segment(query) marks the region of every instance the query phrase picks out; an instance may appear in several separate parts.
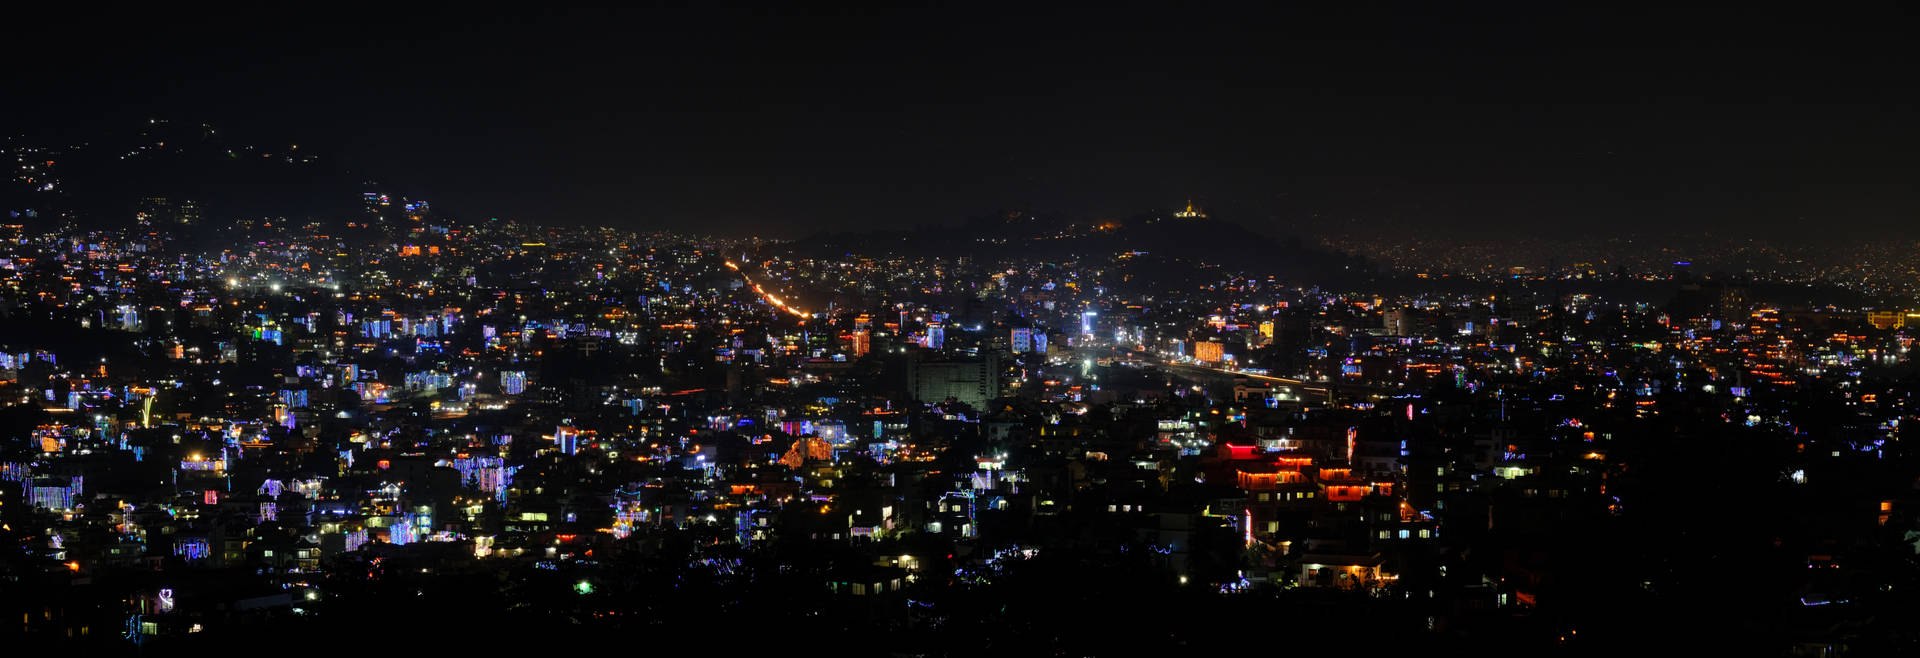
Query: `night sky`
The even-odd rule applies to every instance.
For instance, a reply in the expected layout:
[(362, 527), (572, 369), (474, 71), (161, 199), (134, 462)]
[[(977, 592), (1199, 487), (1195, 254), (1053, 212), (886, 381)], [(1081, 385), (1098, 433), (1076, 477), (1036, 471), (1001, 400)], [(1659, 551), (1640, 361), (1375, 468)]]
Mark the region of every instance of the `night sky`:
[(1759, 14), (1766, 2), (1707, 13), (1610, 14), (1601, 4), (1548, 15), (1459, 14), (1381, 5), (1366, 9), (1224, 9), (1085, 6), (1049, 9), (959, 3), (899, 9), (477, 9), (473, 4), (409, 10), (270, 7), (205, 14), (180, 9), (74, 14), (14, 11), (0, 29), (10, 46), (1, 116), (9, 133), (84, 132), (101, 123), (157, 115), (309, 142), (463, 216), (796, 236), (812, 231), (946, 224), (1011, 208), (1078, 216), (1120, 216), (1200, 198), (1216, 215), (1276, 232), (1366, 229), (1539, 234), (1674, 229), (1780, 234), (1812, 226), (1853, 235), (1920, 233), (1920, 122), (1915, 110), (1915, 21), (1892, 3), (1796, 6), (1809, 14)]

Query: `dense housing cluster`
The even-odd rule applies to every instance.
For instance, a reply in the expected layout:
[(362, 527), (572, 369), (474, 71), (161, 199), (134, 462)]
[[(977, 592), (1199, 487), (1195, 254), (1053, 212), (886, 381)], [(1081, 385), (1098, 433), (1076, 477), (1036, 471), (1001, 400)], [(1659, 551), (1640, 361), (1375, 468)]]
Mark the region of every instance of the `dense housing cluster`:
[[(1634, 298), (1551, 277), (1497, 276), (1481, 289), (1403, 294), (1330, 291), (1143, 250), (1043, 258), (898, 255), (883, 248), (829, 258), (762, 241), (451, 220), (417, 201), (369, 191), (362, 214), (340, 222), (238, 221), (212, 239), (183, 238), (200, 220), (191, 202), (149, 199), (130, 229), (0, 227), (0, 468), (6, 587), (0, 622), (12, 632), (82, 644), (175, 646), (287, 627), (355, 628), (395, 604), (452, 624), (507, 620), (618, 634), (727, 617), (926, 654), (1019, 640), (1100, 648), (1232, 645), (1204, 618), (1289, 620), (1339, 634), (1380, 627), (1413, 638), (1614, 646), (1704, 600), (1709, 621), (1773, 619), (1753, 642), (1812, 651), (1845, 645), (1877, 623), (1860, 606), (1903, 594), (1912, 572), (1914, 486), (1901, 433), (1913, 423), (1910, 312), (1884, 308), (1781, 306), (1762, 282), (1697, 277), (1683, 266), (1644, 273), (1673, 287), (1659, 299)], [(1093, 624), (1145, 610), (1165, 618), (1133, 629)], [(1061, 228), (1049, 239), (1116, 230), (1098, 222)], [(1157, 222), (1202, 222), (1192, 207)]]

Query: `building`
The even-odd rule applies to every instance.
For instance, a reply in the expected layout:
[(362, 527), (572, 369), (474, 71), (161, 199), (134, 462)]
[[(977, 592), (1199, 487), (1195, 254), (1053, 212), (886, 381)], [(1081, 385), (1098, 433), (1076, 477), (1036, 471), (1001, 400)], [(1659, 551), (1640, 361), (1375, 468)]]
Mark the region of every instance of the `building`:
[(26, 486), (27, 498), (34, 507), (57, 512), (71, 511), (74, 507), (75, 499), (79, 492), (78, 477), (72, 482), (48, 480)]
[(524, 392), (526, 384), (527, 375), (525, 371), (502, 371), (500, 377), (501, 387), (503, 392), (508, 395), (518, 395)]
[(1434, 327), (1434, 319), (1430, 314), (1409, 308), (1386, 310), (1382, 315), (1382, 322), (1385, 335), (1404, 337), (1423, 335)]
[(1911, 326), (1920, 326), (1920, 312), (1896, 310), (1882, 310), (1878, 311), (1870, 311), (1867, 315), (1868, 322), (1877, 329), (1886, 330)]
[(922, 402), (938, 403), (950, 398), (979, 408), (999, 395), (998, 360), (990, 356), (983, 359), (929, 362), (910, 362), (908, 368), (908, 380), (911, 397)]
[(1188, 200), (1185, 210), (1174, 213), (1175, 218), (1188, 219), (1204, 219), (1208, 217), (1203, 210), (1196, 208), (1191, 200)]

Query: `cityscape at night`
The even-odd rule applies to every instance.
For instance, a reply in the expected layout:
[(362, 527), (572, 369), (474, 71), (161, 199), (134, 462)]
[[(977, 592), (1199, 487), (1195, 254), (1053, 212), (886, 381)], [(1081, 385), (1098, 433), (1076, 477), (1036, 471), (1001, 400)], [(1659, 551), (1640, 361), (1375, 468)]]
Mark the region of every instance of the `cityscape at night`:
[(1892, 4), (1841, 17), (1505, 16), (1154, 7), (956, 8), (936, 3), (903, 8), (531, 9), (485, 16), (451, 5), (348, 17), (140, 10), (102, 22), (43, 8), (1, 29), (17, 56), (0, 116), (0, 641), (42, 655), (323, 655), (493, 651), (919, 656), (1372, 655), (1909, 655), (1920, 642), (1920, 452), (1903, 441), (1920, 422), (1920, 175), (1909, 16)]

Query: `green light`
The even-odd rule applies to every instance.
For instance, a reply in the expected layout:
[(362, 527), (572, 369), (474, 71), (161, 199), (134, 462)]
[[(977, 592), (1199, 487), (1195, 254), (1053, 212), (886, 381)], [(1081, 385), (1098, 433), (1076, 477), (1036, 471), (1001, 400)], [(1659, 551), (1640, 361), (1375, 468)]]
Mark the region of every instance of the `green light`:
[(577, 593), (584, 595), (591, 594), (593, 590), (592, 584), (588, 581), (582, 580), (575, 584), (574, 589)]

